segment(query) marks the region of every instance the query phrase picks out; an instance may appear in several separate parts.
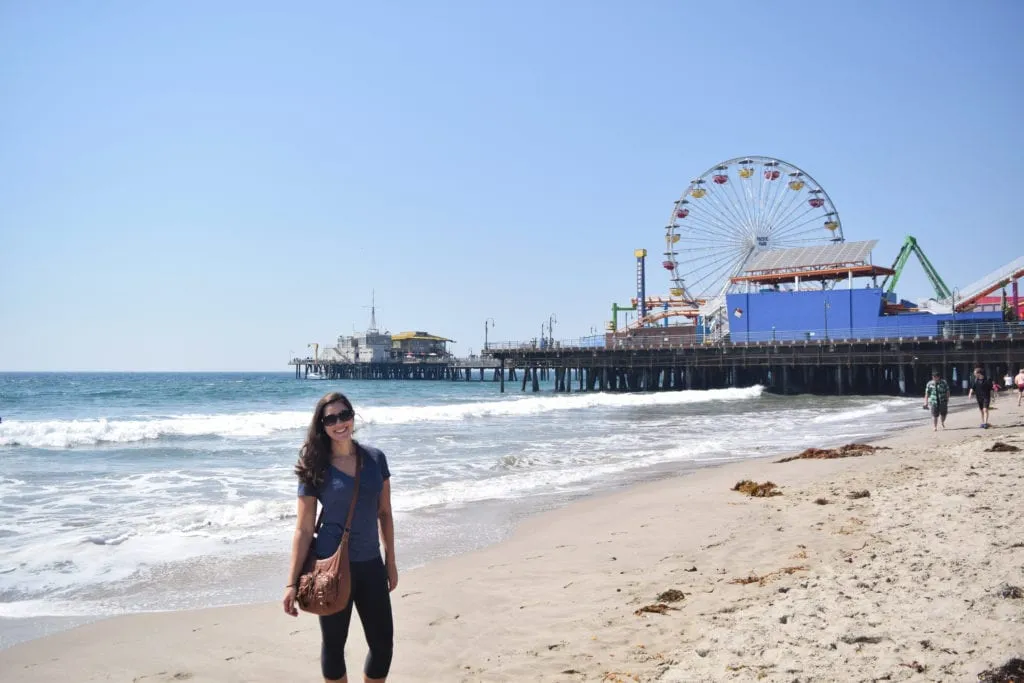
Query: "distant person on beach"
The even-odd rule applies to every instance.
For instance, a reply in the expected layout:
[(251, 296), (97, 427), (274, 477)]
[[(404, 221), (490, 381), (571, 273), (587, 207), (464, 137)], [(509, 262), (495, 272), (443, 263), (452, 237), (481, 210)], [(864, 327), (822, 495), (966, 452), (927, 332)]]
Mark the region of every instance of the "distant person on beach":
[(933, 431), (937, 431), (941, 422), (942, 429), (945, 429), (945, 421), (948, 411), (948, 404), (950, 392), (948, 385), (939, 372), (936, 371), (932, 373), (932, 379), (926, 386), (924, 397), (926, 407), (930, 409), (933, 420)]
[(1018, 402), (1017, 406), (1020, 407), (1023, 399), (1024, 399), (1024, 367), (1022, 367), (1014, 378), (1014, 383), (1018, 392)]
[[(297, 583), (315, 530), (317, 501), (322, 505), (323, 522), (316, 536), (315, 551), (319, 559), (330, 557), (338, 549), (350, 505), (358, 467), (360, 476), (349, 540), (349, 555), (352, 585), (351, 600), (343, 611), (319, 618), (322, 635), (321, 665), (324, 681), (348, 683), (344, 654), (353, 604), (359, 615), (369, 648), (364, 668), (365, 682), (384, 682), (388, 674), (393, 655), (393, 617), (389, 594), (398, 584), (390, 490), (390, 473), (385, 455), (378, 449), (359, 443), (352, 438), (355, 412), (349, 399), (340, 393), (332, 392), (321, 398), (316, 405), (295, 471), (298, 480), (298, 512), (283, 606), (286, 613), (297, 617), (296, 595)], [(380, 551), (380, 539), (385, 546), (383, 560)]]
[(973, 379), (968, 394), (968, 399), (973, 395), (976, 399), (981, 415), (981, 428), (988, 428), (989, 411), (993, 390), (993, 383), (990, 378), (985, 375), (984, 370), (980, 367), (975, 367), (973, 375)]

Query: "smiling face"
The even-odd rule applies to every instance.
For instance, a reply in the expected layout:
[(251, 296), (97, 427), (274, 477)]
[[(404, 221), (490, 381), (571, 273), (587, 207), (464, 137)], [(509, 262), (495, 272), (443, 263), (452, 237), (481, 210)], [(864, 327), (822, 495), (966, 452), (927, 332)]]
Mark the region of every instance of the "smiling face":
[(351, 441), (354, 421), (354, 411), (345, 401), (340, 400), (327, 404), (324, 408), (323, 416), (321, 422), (324, 432), (332, 442), (345, 443)]

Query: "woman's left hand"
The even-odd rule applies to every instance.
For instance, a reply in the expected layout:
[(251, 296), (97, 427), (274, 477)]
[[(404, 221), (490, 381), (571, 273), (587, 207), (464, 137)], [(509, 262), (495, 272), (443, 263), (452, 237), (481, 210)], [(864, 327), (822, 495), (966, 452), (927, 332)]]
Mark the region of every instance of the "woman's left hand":
[(389, 588), (389, 592), (394, 591), (398, 584), (398, 572), (396, 563), (392, 560), (386, 560), (386, 568)]

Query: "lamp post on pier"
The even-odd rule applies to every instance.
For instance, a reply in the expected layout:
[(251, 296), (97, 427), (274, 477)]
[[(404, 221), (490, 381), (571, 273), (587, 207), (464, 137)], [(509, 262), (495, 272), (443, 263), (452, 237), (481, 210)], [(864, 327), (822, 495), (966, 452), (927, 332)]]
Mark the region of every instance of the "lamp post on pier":
[(488, 329), (494, 327), (495, 323), (493, 318), (487, 318), (485, 321), (485, 337), (484, 352), (488, 351)]
[(824, 304), (824, 335), (826, 343), (829, 339), (828, 330), (828, 312), (830, 308), (830, 303), (826, 297)]
[(549, 343), (550, 346), (553, 346), (554, 341), (553, 336), (553, 327), (554, 323), (558, 322), (556, 317), (553, 312), (549, 317), (548, 325)]

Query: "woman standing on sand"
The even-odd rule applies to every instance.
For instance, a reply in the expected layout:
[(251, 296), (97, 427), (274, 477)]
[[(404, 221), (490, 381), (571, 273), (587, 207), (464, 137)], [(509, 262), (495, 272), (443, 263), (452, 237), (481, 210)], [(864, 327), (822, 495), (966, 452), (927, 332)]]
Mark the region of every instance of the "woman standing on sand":
[[(341, 393), (333, 392), (322, 397), (317, 403), (295, 471), (298, 480), (298, 514), (283, 604), (286, 613), (297, 617), (296, 598), (297, 582), (314, 534), (317, 500), (323, 507), (323, 522), (317, 535), (315, 551), (319, 559), (331, 556), (339, 545), (352, 496), (357, 468), (360, 476), (349, 540), (349, 555), (352, 589), (349, 604), (343, 611), (319, 618), (322, 635), (321, 667), (325, 681), (348, 683), (344, 654), (353, 604), (358, 612), (369, 648), (364, 668), (364, 682), (386, 681), (393, 654), (393, 620), (389, 594), (398, 583), (390, 492), (390, 473), (385, 455), (378, 449), (357, 443), (352, 437), (354, 410), (349, 400)], [(383, 561), (380, 552), (380, 537), (385, 550)]]

